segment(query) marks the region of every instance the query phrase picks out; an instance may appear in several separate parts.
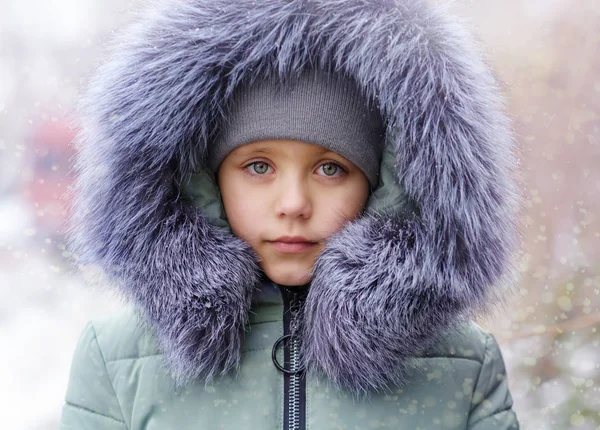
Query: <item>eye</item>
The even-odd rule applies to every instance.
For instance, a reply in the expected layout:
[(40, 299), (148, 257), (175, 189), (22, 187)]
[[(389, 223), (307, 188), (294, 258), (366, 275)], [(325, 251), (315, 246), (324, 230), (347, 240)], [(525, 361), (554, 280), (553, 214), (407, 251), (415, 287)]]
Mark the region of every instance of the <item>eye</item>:
[(258, 162), (249, 163), (246, 167), (247, 168), (251, 168), (251, 173), (253, 174), (262, 175), (266, 174), (269, 170), (270, 167), (268, 163), (258, 161)]
[(342, 167), (334, 163), (325, 163), (320, 166), (319, 165), (319, 170), (323, 172), (325, 176), (332, 177), (337, 175), (335, 174), (339, 174), (344, 173)]

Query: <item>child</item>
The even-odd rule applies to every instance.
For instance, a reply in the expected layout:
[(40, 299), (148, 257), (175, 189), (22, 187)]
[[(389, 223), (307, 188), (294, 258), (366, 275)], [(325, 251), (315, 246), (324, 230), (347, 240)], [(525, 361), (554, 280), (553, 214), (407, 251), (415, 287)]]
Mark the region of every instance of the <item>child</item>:
[(513, 251), (518, 240), (514, 142), (493, 75), (481, 60), (472, 39), (445, 12), (421, 1), (351, 0), (180, 0), (158, 4), (124, 35), (112, 59), (93, 78), (83, 109), (71, 243), (80, 263), (98, 265), (132, 305), (133, 310), (88, 323), (76, 348), (61, 424), (61, 429), (313, 428), (518, 429), (501, 354), (494, 337), (469, 320), (502, 300), (502, 287), (514, 281)]

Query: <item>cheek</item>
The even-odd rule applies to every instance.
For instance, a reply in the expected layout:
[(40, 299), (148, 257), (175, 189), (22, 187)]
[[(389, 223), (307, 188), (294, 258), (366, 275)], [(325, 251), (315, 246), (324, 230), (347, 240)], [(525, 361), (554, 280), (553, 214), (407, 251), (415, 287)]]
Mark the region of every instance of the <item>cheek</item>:
[(361, 216), (364, 210), (369, 195), (369, 191), (368, 187), (359, 187), (353, 188), (339, 192), (324, 199), (320, 205), (323, 209), (320, 222), (327, 230), (331, 234), (341, 229), (346, 223), (355, 219)]
[(239, 237), (252, 244), (257, 240), (260, 229), (260, 224), (256, 221), (264, 218), (264, 211), (265, 205), (256, 197), (256, 193), (251, 192), (241, 187), (233, 188), (229, 187), (222, 191), (222, 195), (224, 207), (228, 221), (234, 233)]

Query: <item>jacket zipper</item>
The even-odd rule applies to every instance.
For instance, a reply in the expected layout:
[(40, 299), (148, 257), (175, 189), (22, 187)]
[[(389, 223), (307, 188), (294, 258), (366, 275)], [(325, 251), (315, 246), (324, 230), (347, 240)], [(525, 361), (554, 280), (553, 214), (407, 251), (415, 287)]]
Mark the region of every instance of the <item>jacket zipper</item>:
[(290, 371), (284, 373), (284, 430), (302, 430), (306, 429), (305, 418), (306, 396), (306, 382), (305, 373), (299, 367), (300, 338), (298, 337), (297, 332), (299, 325), (299, 315), (306, 291), (301, 287), (294, 287), (294, 289), (288, 289), (284, 287), (280, 287), (283, 295), (284, 305), (284, 336), (289, 336), (288, 341), (284, 343), (284, 368)]

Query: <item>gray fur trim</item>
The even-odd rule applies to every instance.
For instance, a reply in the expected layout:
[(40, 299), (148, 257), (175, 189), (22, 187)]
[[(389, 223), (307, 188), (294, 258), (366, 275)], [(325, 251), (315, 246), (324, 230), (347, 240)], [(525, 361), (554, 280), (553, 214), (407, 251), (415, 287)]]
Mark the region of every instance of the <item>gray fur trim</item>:
[(257, 260), (249, 248), (227, 231), (209, 223), (180, 191), (191, 175), (205, 167), (207, 151), (234, 89), (242, 81), (253, 81), (258, 75), (279, 76), (282, 80), (299, 75), (305, 67), (316, 67), (352, 76), (367, 95), (378, 101), (397, 160), (397, 180), (420, 209), (418, 218), (406, 219), (390, 214), (370, 215), (350, 224), (332, 239), (318, 261), (306, 308), (304, 356), (309, 368), (323, 373), (335, 383), (359, 392), (382, 389), (400, 382), (405, 357), (420, 353), (443, 329), (499, 300), (501, 287), (513, 279), (512, 253), (518, 241), (515, 143), (494, 76), (480, 56), (480, 50), (455, 17), (420, 0), (176, 0), (158, 2), (116, 41), (111, 59), (93, 77), (82, 107), (82, 127), (77, 139), (75, 198), (69, 245), (82, 264), (98, 264), (143, 313), (157, 331), (174, 376), (181, 384), (196, 377), (206, 380), (236, 367), (252, 291), (258, 282)]

